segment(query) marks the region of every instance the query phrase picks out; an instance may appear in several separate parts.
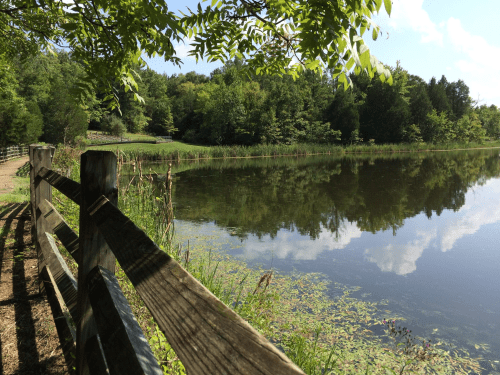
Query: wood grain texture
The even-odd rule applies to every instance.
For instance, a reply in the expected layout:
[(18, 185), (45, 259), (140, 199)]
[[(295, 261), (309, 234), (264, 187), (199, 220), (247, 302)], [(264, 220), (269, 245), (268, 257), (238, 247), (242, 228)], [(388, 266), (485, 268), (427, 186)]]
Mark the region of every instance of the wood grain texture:
[(31, 230), (33, 241), (35, 241), (36, 235), (36, 217), (35, 210), (36, 212), (35, 205), (35, 182), (34, 159), (34, 149), (41, 146), (37, 144), (33, 144), (29, 146), (30, 170), (30, 197), (31, 217), (31, 221), (32, 225)]
[(79, 255), (78, 251), (79, 247), (79, 238), (77, 234), (71, 229), (64, 219), (57, 210), (51, 203), (45, 200), (40, 203), (39, 208), (48, 224), (53, 231), (53, 233), (57, 235), (59, 239), (66, 249), (72, 256), (74, 260), (78, 263), (79, 259)]
[[(87, 208), (102, 195), (108, 196), (113, 203), (117, 204), (116, 175), (117, 163), (115, 153), (107, 151), (88, 151), (81, 155), (80, 179), (81, 183), (79, 235), (79, 252), (80, 256), (78, 278), (78, 285), (86, 285), (88, 273), (96, 266), (100, 265), (114, 273), (116, 261), (104, 238), (97, 228), (87, 212)], [(96, 335), (97, 331), (86, 287), (80, 287), (78, 291), (79, 320), (77, 324), (77, 373), (82, 374), (85, 355), (95, 356), (100, 353), (84, 353), (87, 340)]]
[(98, 335), (94, 335), (88, 339), (83, 350), (84, 354), (83, 364), (82, 375), (110, 375), (107, 367), (107, 363), (104, 357), (100, 354), (102, 350), (99, 339)]
[(80, 193), (81, 195), (81, 188), (79, 183), (63, 176), (54, 171), (49, 168), (41, 168), (38, 174), (43, 180), (47, 181), (50, 185), (54, 187), (74, 202), (79, 205), (81, 200)]
[[(42, 254), (41, 248), (38, 240), (43, 233), (47, 232), (51, 233), (52, 232), (38, 207), (43, 200), (51, 201), (52, 195), (51, 185), (39, 177), (38, 174), (41, 168), (50, 168), (52, 163), (51, 147), (34, 147), (32, 151), (33, 153), (33, 172), (34, 180), (33, 180), (35, 196), (34, 203), (35, 225), (36, 230), (35, 233), (35, 240), (36, 248), (39, 260), (38, 263), (38, 269), (39, 275), (45, 264), (40, 258)], [(43, 284), (39, 283), (40, 291), (43, 292)]]
[(51, 234), (47, 233), (44, 233), (40, 236), (39, 240), (42, 251), (42, 255), (44, 259), (44, 263), (47, 264), (53, 277), (58, 290), (62, 297), (66, 306), (69, 311), (74, 322), (78, 322), (77, 297), (77, 283), (67, 265), (63, 259)]
[(290, 374), (305, 374), (295, 364), (239, 316), (220, 301), (174, 260), (158, 248), (153, 241), (118, 209), (103, 196), (88, 210), (126, 274), (135, 287), (158, 324), (186, 368), (188, 374), (240, 374), (244, 375), (263, 374), (273, 375)]
[(113, 273), (100, 266), (96, 266), (88, 275), (88, 291), (102, 346), (111, 375), (117, 374), (139, 375), (144, 374), (159, 375), (163, 374), (152, 352), (148, 342), (135, 318), (126, 298), (123, 294), (116, 278)]
[(53, 276), (51, 274), (48, 266), (44, 266), (40, 274), (40, 280), (44, 285), (44, 289), (46, 293), (47, 299), (51, 308), (59, 338), (60, 343), (70, 374), (74, 374), (76, 373), (73, 369), (75, 366), (75, 355), (76, 351), (75, 342), (76, 336), (70, 320), (68, 320), (64, 313), (63, 305), (57, 295)]

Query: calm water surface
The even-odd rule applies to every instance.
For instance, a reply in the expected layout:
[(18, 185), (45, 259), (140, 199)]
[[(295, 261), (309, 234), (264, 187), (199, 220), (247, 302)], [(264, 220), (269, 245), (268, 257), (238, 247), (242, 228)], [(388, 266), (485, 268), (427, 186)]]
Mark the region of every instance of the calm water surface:
[(178, 166), (174, 176), (173, 198), (176, 209), (176, 232), (180, 237), (191, 236), (191, 245), (209, 235), (214, 248), (220, 248), (251, 263), (284, 271), (321, 272), (331, 281), (362, 288), (353, 296), (372, 301), (387, 300), (389, 309), (407, 317), (405, 325), (427, 338), (441, 337), (468, 348), (473, 356), (480, 354), (489, 360), (487, 372), (491, 374), (500, 357), (500, 162), (498, 151), (421, 154), (385, 157), (316, 157), (283, 159), (233, 160)]

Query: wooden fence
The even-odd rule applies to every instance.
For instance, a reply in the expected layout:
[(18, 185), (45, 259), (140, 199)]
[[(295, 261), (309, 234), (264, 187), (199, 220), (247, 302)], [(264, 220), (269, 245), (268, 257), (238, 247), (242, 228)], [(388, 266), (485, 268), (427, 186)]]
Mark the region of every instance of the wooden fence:
[(4, 148), (0, 148), (0, 163), (2, 163), (21, 156), (27, 155), (29, 147), (27, 146), (19, 146), (15, 145), (17, 146), (12, 146)]
[[(81, 182), (77, 183), (51, 170), (52, 148), (31, 145), (29, 150), (31, 165), (31, 201), (41, 287), (46, 292), (54, 317), (66, 360), (77, 374), (163, 374), (120, 288), (114, 273), (117, 260), (185, 367), (188, 374), (231, 374), (258, 375), (304, 374), (295, 364), (232, 310), (226, 306), (179, 264), (162, 250), (117, 208), (116, 170), (117, 164), (115, 153), (104, 151), (88, 151), (81, 156)], [(67, 224), (51, 203), (51, 190), (53, 186), (80, 206), (79, 237)], [(76, 280), (61, 257), (52, 234), (56, 235), (78, 264), (78, 276)]]

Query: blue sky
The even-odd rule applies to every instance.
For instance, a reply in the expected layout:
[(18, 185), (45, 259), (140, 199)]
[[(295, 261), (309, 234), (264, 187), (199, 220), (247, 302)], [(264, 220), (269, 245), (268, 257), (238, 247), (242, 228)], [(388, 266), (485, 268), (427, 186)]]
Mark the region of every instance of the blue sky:
[[(393, 66), (399, 60), (404, 68), (428, 81), (434, 76), (438, 79), (444, 74), (450, 82), (461, 79), (470, 87), (470, 96), (475, 100), (479, 99), (481, 104), (494, 104), (500, 107), (500, 32), (498, 26), (498, 17), (500, 13), (500, 0), (478, 0), (474, 2), (463, 0), (393, 0), (393, 10), (390, 18), (383, 11), (374, 18), (375, 22), (381, 26), (384, 34), (375, 41), (371, 41), (371, 33), (367, 33), (365, 40), (371, 51), (381, 62)], [(176, 45), (177, 55), (183, 59), (184, 64), (181, 69), (160, 59), (149, 60), (150, 67), (160, 73), (170, 74), (193, 71), (207, 75), (221, 64), (196, 63), (187, 53), (189, 45)], [(176, 1), (169, 1), (170, 10), (184, 10), (186, 6), (194, 8), (198, 2), (194, 0)]]

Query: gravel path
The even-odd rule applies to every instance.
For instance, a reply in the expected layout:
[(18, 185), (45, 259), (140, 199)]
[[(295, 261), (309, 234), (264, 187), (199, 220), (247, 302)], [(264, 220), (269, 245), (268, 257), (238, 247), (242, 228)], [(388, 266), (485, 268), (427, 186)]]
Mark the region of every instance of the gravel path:
[[(44, 295), (39, 292), (38, 265), (38, 257), (31, 238), (31, 225), (29, 203), (10, 203), (0, 202), (0, 353), (0, 374), (4, 375), (66, 374), (70, 372), (65, 362), (51, 310)], [(28, 156), (0, 164), (0, 195), (10, 192), (15, 188), (13, 178), (17, 170), (27, 162)]]
[(15, 187), (13, 179), (16, 175), (17, 170), (25, 164), (29, 160), (29, 156), (25, 156), (18, 159), (12, 160), (5, 163), (0, 163), (0, 195), (8, 193), (14, 190)]

